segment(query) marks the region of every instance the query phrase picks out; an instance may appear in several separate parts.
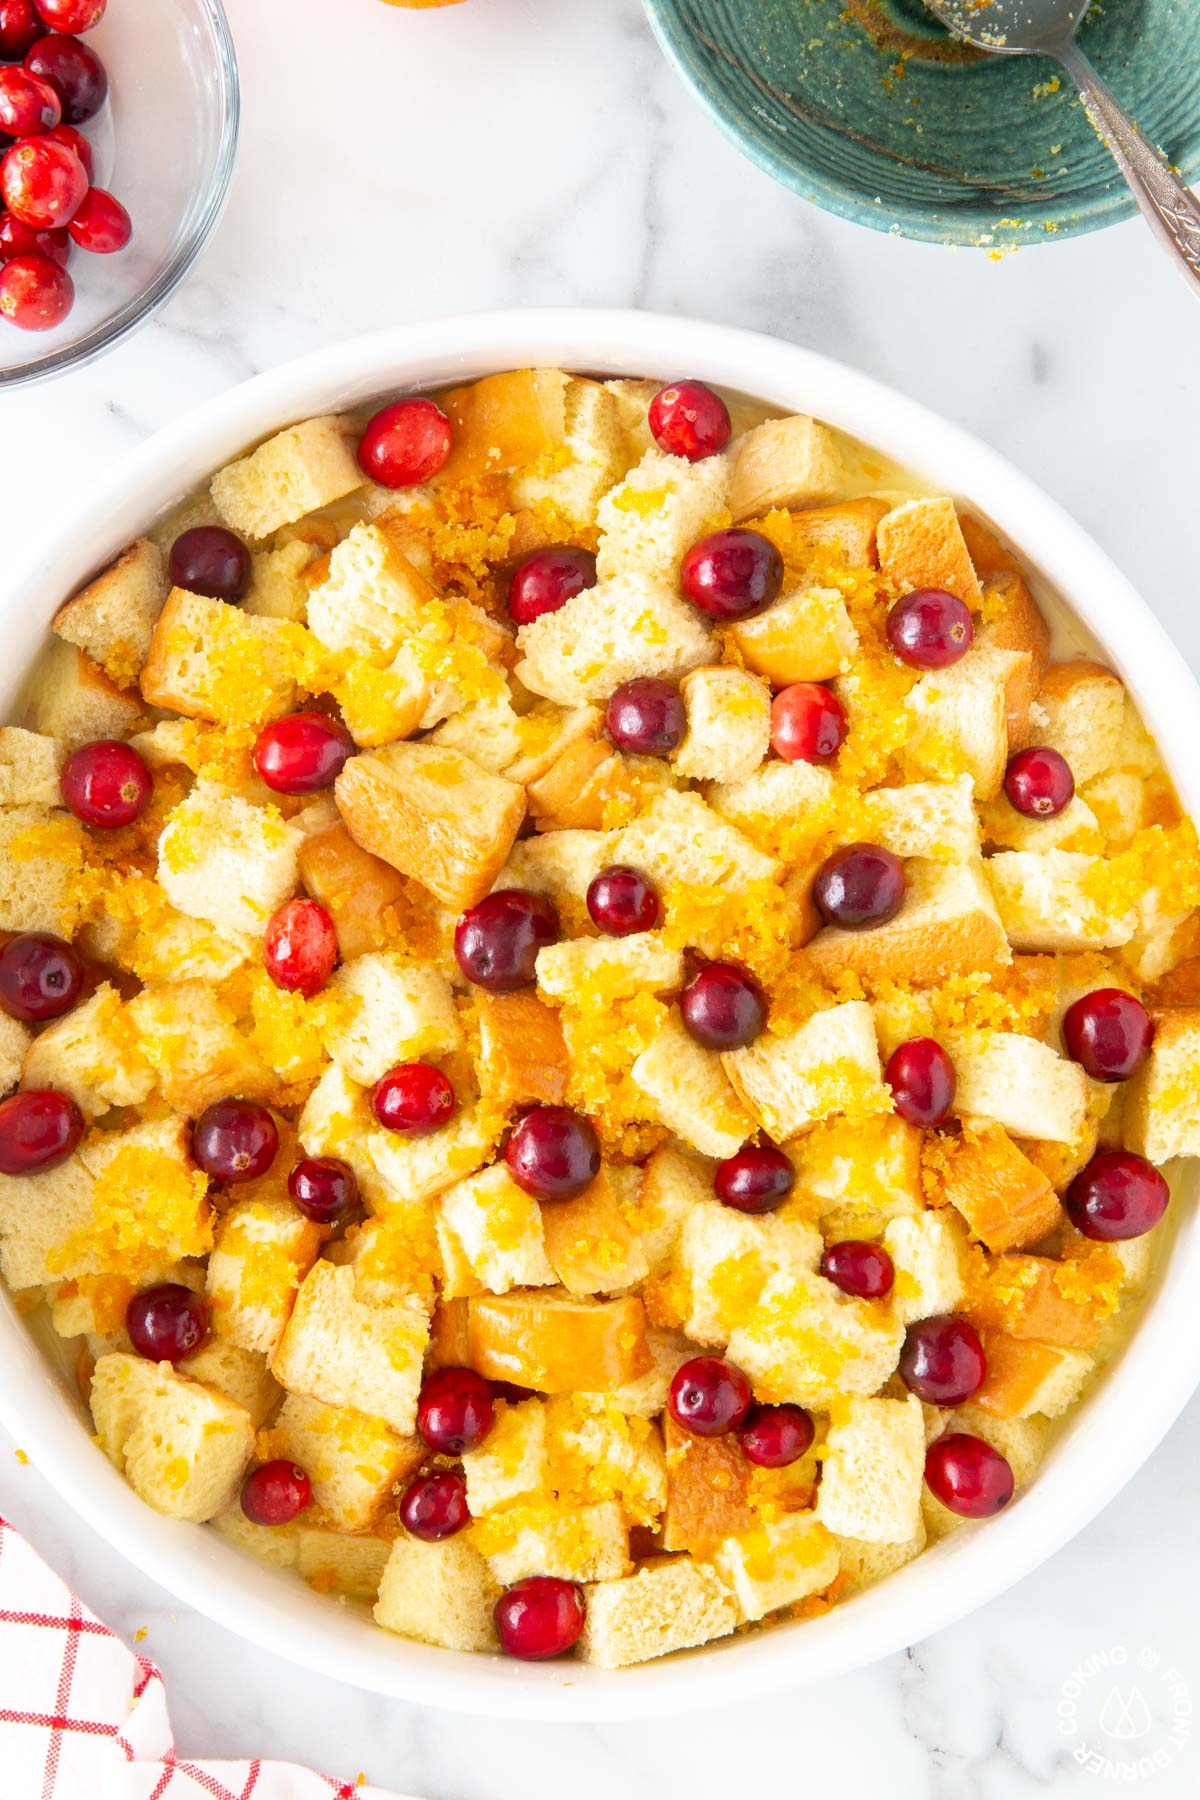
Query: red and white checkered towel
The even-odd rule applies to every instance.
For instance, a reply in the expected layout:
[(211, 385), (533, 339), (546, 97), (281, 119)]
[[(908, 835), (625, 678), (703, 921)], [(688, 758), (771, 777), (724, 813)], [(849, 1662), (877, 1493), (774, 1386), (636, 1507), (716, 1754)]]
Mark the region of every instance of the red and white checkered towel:
[(74, 1596), (13, 1527), (0, 1518), (0, 1792), (6, 1800), (398, 1800), (379, 1789), (338, 1780), (289, 1764), (262, 1761), (188, 1762), (175, 1756), (162, 1676), (152, 1663), (132, 1652)]

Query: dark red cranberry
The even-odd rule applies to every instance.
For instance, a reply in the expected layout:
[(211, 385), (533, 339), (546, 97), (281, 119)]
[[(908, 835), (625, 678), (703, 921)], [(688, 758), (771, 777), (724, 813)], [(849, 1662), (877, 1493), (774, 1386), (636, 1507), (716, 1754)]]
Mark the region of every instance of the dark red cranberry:
[(85, 32), (93, 28), (103, 17), (106, 7), (106, 0), (35, 0), (37, 10), (46, 26), (57, 32), (76, 34)]
[(628, 866), (614, 865), (596, 876), (587, 888), (586, 903), (592, 922), (605, 934), (618, 937), (651, 930), (659, 924), (663, 912), (656, 889), (640, 872)]
[(690, 1035), (707, 1049), (730, 1050), (748, 1045), (760, 1034), (766, 1023), (767, 1000), (759, 984), (744, 971), (729, 964), (710, 963), (703, 968), (682, 991), (680, 1005), (683, 1022)]
[(826, 1247), (820, 1262), (820, 1273), (845, 1293), (859, 1299), (880, 1299), (889, 1292), (894, 1282), (894, 1268), (890, 1255), (880, 1246), (866, 1241), (846, 1240)]
[(810, 1448), (814, 1435), (814, 1426), (810, 1414), (797, 1404), (754, 1405), (739, 1433), (743, 1450), (751, 1462), (761, 1467), (778, 1468), (792, 1465)]
[(1016, 754), (1008, 763), (1004, 779), (1004, 791), (1011, 805), (1022, 815), (1037, 818), (1049, 818), (1059, 815), (1070, 802), (1074, 794), (1074, 779), (1067, 760), (1056, 750), (1046, 747), (1031, 747)]
[(519, 626), (528, 624), (544, 614), (557, 611), (576, 595), (595, 586), (597, 580), (596, 557), (591, 551), (570, 546), (559, 546), (536, 551), (517, 563), (510, 580), (507, 603), (510, 617)]
[(721, 1357), (705, 1355), (693, 1358), (681, 1366), (674, 1377), (669, 1390), (668, 1405), (672, 1417), (678, 1425), (698, 1436), (718, 1436), (740, 1428), (749, 1413), (753, 1398), (750, 1383), (741, 1369)]
[(77, 954), (68, 942), (50, 933), (30, 932), (13, 937), (0, 952), (0, 1005), (8, 1015), (22, 1020), (40, 1022), (60, 1016), (70, 1010), (78, 998), (83, 983), (83, 969)]
[(335, 929), (329, 913), (316, 900), (297, 898), (287, 902), (275, 912), (268, 925), (264, 945), (264, 965), (273, 982), (282, 989), (299, 993), (306, 998), (315, 995), (325, 986), (337, 961), (338, 949)]
[(232, 532), (221, 526), (195, 526), (174, 539), (169, 556), (169, 577), (174, 586), (199, 594), (228, 602), (235, 602), (243, 597), (250, 584), (252, 573), (251, 557), (246, 545)]
[(288, 1176), (288, 1192), (294, 1204), (303, 1215), (314, 1222), (324, 1225), (336, 1224), (351, 1212), (358, 1203), (359, 1193), (357, 1179), (352, 1168), (346, 1162), (330, 1157), (315, 1157), (302, 1160), (293, 1167)]
[(0, 68), (0, 129), (14, 139), (30, 138), (54, 128), (62, 118), (61, 100), (53, 85), (40, 75), (18, 67), (6, 65)]
[(1064, 1206), (1073, 1224), (1083, 1235), (1098, 1241), (1116, 1241), (1139, 1237), (1154, 1227), (1166, 1211), (1171, 1192), (1163, 1175), (1146, 1159), (1128, 1150), (1100, 1151), (1072, 1181), (1064, 1198)]
[(903, 902), (906, 886), (903, 866), (897, 857), (881, 847), (865, 843), (855, 843), (844, 847), (829, 857), (818, 872), (813, 889), (813, 899), (827, 924), (847, 929), (859, 929), (883, 923), (895, 916)]
[(973, 624), (969, 609), (961, 599), (941, 589), (918, 589), (900, 600), (889, 612), (886, 623), (888, 641), (895, 655), (908, 665), (923, 670), (941, 669), (957, 663), (970, 649), (973, 639)]
[(34, 331), (50, 330), (62, 322), (70, 312), (74, 298), (74, 285), (66, 269), (46, 256), (38, 254), (21, 254), (6, 261), (0, 269), (0, 318), (20, 329)]
[(966, 1320), (947, 1314), (930, 1316), (909, 1326), (899, 1360), (899, 1372), (907, 1387), (921, 1399), (933, 1405), (955, 1406), (969, 1399), (983, 1383), (987, 1370), (984, 1350), (978, 1334)]
[(254, 765), (262, 780), (274, 791), (291, 795), (305, 795), (331, 787), (347, 761), (355, 752), (354, 739), (341, 721), (317, 712), (302, 712), (285, 716), (264, 727), (256, 742), (253, 754)]
[(100, 109), (107, 95), (108, 83), (104, 66), (94, 51), (74, 36), (55, 34), (42, 37), (29, 50), (24, 59), (24, 67), (49, 83), (60, 99), (63, 119), (68, 125), (79, 125), (91, 119)]
[(0, 1103), (0, 1173), (15, 1176), (31, 1174), (58, 1166), (72, 1154), (82, 1137), (85, 1125), (82, 1113), (73, 1099), (65, 1093), (49, 1089), (30, 1089), (17, 1093)]
[(84, 823), (100, 829), (110, 830), (129, 825), (143, 813), (152, 795), (153, 783), (151, 772), (142, 757), (129, 745), (116, 740), (104, 740), (82, 746), (67, 758), (61, 773), (61, 790), (67, 806)]
[(390, 489), (408, 488), (428, 481), (441, 470), (449, 457), (452, 440), (452, 429), (449, 419), (430, 399), (410, 398), (388, 405), (372, 416), (365, 428), (357, 451), (359, 464), (366, 475), (380, 485)]
[(192, 1129), (192, 1153), (199, 1167), (218, 1180), (228, 1183), (241, 1183), (261, 1177), (270, 1168), (278, 1148), (279, 1136), (275, 1120), (265, 1106), (249, 1100), (230, 1098), (213, 1103), (203, 1111)]
[(909, 1040), (897, 1047), (887, 1062), (884, 1073), (885, 1080), (892, 1091), (896, 1113), (908, 1123), (927, 1129), (942, 1125), (950, 1113), (956, 1091), (956, 1077), (952, 1061), (942, 1046), (929, 1037)]
[(449, 1366), (438, 1369), (427, 1376), (420, 1390), (417, 1415), (418, 1432), (431, 1450), (444, 1455), (457, 1457), (475, 1448), (487, 1437), (494, 1421), (494, 1404), (491, 1384), (472, 1368)]
[(981, 1519), (998, 1513), (1012, 1499), (1015, 1484), (1012, 1469), (1005, 1457), (982, 1439), (968, 1433), (950, 1433), (936, 1440), (926, 1453), (925, 1480), (936, 1498), (951, 1511), (968, 1518)]
[(493, 992), (509, 992), (533, 984), (536, 978), (536, 960), (539, 950), (558, 940), (560, 929), (558, 914), (551, 900), (543, 895), (520, 889), (500, 889), (463, 913), (456, 927), (454, 942), (455, 957), (463, 973), (471, 982)]
[(1151, 1048), (1154, 1026), (1147, 1009), (1132, 994), (1117, 988), (1100, 988), (1075, 1001), (1064, 1015), (1062, 1029), (1067, 1053), (1094, 1079), (1105, 1082), (1123, 1081), (1135, 1074), (1145, 1061)]
[(307, 1506), (311, 1498), (311, 1483), (306, 1471), (283, 1457), (264, 1463), (251, 1472), (244, 1482), (241, 1494), (241, 1510), (251, 1522), (261, 1526), (281, 1526), (292, 1522)]
[(685, 596), (705, 615), (719, 621), (747, 618), (761, 610), (777, 597), (782, 586), (784, 570), (781, 554), (773, 543), (762, 534), (743, 527), (732, 527), (713, 533), (699, 541), (684, 556), (680, 571), (680, 583)]
[[(65, 123), (61, 123), (45, 134), (46, 138), (59, 143), (71, 150), (79, 158), (90, 185), (94, 179), (94, 153), (90, 141), (75, 127)], [(62, 234), (69, 247), (70, 240), (66, 236), (65, 227)]]
[(397, 1066), (386, 1072), (377, 1083), (372, 1094), (371, 1109), (378, 1122), (387, 1129), (408, 1137), (426, 1136), (446, 1124), (455, 1112), (457, 1103), (452, 1084), (443, 1072), (430, 1064), (415, 1062)]
[(714, 1191), (722, 1203), (743, 1213), (755, 1215), (773, 1212), (785, 1202), (795, 1186), (795, 1169), (789, 1157), (774, 1145), (747, 1145), (719, 1164), (714, 1175)]
[(559, 1106), (540, 1106), (529, 1109), (514, 1128), (505, 1148), (505, 1159), (512, 1178), (522, 1189), (544, 1201), (568, 1200), (583, 1191), (599, 1174), (602, 1159), (595, 1131), (585, 1118), (568, 1108)]
[(564, 1654), (577, 1642), (585, 1622), (585, 1603), (582, 1590), (577, 1584), (558, 1577), (530, 1576), (510, 1587), (496, 1602), (493, 1616), (501, 1647), (506, 1654), (521, 1660), (542, 1661)]
[(826, 686), (813, 682), (799, 682), (786, 687), (776, 694), (771, 706), (771, 745), (779, 757), (787, 761), (826, 762), (834, 756), (844, 740), (848, 728), (845, 710), (837, 696)]
[[(66, 226), (85, 197), (89, 185), (82, 161), (67, 145), (45, 136), (21, 139), (5, 152), (0, 168), (0, 196), (17, 217), (38, 229), (52, 229)], [(33, 83), (38, 78), (26, 76)]]
[(697, 380), (681, 380), (662, 388), (651, 402), (648, 411), (648, 424), (655, 441), (662, 450), (694, 462), (705, 459), (723, 450), (729, 441), (732, 427), (729, 412), (723, 401), (705, 384)]
[(0, 0), (0, 61), (19, 62), (32, 46), (45, 33), (45, 25), (33, 5), (33, 0)]
[(419, 1476), (407, 1487), (400, 1504), (400, 1518), (406, 1530), (421, 1541), (436, 1542), (454, 1535), (470, 1523), (465, 1477), (460, 1472), (440, 1471)]
[(621, 684), (610, 697), (606, 710), (606, 731), (614, 745), (632, 754), (665, 757), (679, 746), (686, 728), (686, 713), (679, 689), (666, 681), (653, 677), (641, 677)]
[(134, 1296), (127, 1307), (126, 1328), (135, 1352), (146, 1359), (175, 1363), (197, 1352), (208, 1339), (210, 1332), (210, 1312), (204, 1297), (182, 1284), (166, 1283), (142, 1291)]
[(132, 225), (128, 211), (109, 191), (92, 185), (66, 228), (73, 242), (86, 252), (93, 254), (113, 254), (125, 248), (132, 238)]
[(25, 255), (36, 255), (47, 259), (65, 268), (71, 252), (71, 241), (66, 228), (50, 231), (41, 231), (26, 225), (9, 212), (4, 212), (0, 217), (0, 263)]

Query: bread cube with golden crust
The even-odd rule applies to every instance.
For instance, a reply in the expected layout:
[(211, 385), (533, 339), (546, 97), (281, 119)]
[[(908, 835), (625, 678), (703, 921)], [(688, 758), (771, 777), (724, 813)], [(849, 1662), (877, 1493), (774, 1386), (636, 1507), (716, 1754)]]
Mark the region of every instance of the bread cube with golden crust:
[(845, 671), (858, 646), (858, 636), (840, 592), (835, 588), (803, 586), (781, 595), (762, 611), (730, 624), (727, 632), (747, 668), (779, 689), (799, 681), (829, 681)]
[(684, 1550), (704, 1557), (721, 1541), (752, 1530), (758, 1521), (749, 1499), (754, 1468), (735, 1433), (704, 1439), (685, 1430), (668, 1412), (663, 1421), (667, 1477), (666, 1502), (662, 1527), (662, 1546), (669, 1551)]
[(629, 1211), (630, 1222), (639, 1240), (651, 1271), (661, 1268), (673, 1255), (684, 1223), (694, 1208), (711, 1200), (713, 1193), (713, 1164), (672, 1142), (655, 1150), (642, 1169), (635, 1201)]
[(57, 807), (62, 805), (59, 774), (65, 755), (64, 749), (54, 738), (13, 726), (0, 727), (0, 806), (8, 807), (30, 805)]
[(828, 1588), (839, 1573), (840, 1561), (837, 1545), (829, 1531), (812, 1513), (793, 1513), (774, 1523), (761, 1524), (749, 1532), (723, 1541), (712, 1556), (712, 1564), (733, 1592), (743, 1621), (754, 1621)]
[(155, 624), (139, 683), (146, 704), (226, 726), (258, 726), (289, 712), (296, 697), (294, 626), (280, 620), (246, 615), (236, 606), (175, 587), (170, 593)]
[(52, 629), (64, 640), (82, 650), (122, 688), (137, 677), (149, 649), (153, 629), (169, 591), (165, 557), (159, 547), (145, 537), (127, 546), (109, 565), (59, 608), (52, 621)]
[(581, 938), (552, 944), (538, 952), (536, 970), (539, 990), (553, 1000), (567, 1000), (593, 987), (613, 999), (645, 992), (664, 994), (678, 991), (683, 985), (685, 972), (683, 953), (668, 946), (657, 932), (647, 931), (620, 937)]
[(808, 553), (833, 550), (839, 553), (842, 563), (849, 569), (878, 568), (877, 530), (879, 522), (891, 509), (888, 502), (876, 496), (863, 496), (853, 499), (836, 501), (827, 505), (790, 510), (787, 531), (787, 546), (791, 560), (801, 559)]
[(559, 368), (542, 368), (500, 372), (438, 394), (437, 403), (452, 421), (451, 453), (433, 483), (439, 487), (493, 475), (509, 474), (541, 463), (562, 451), (566, 433), (566, 391), (571, 378)]
[(76, 821), (66, 811), (37, 804), (0, 808), (0, 932), (46, 931), (69, 938), (73, 935), (78, 915), (76, 889), (83, 866), (84, 836)]
[(371, 1086), (391, 1067), (403, 1063), (435, 1059), (461, 1048), (462, 1034), (450, 984), (438, 970), (427, 965), (407, 966), (385, 953), (368, 953), (342, 965), (331, 977), (325, 991), (337, 999), (323, 1036), (327, 1053), (344, 1068), (351, 1080)]
[(713, 1568), (685, 1557), (654, 1562), (623, 1579), (591, 1584), (585, 1588), (586, 1620), (578, 1646), (580, 1659), (600, 1668), (613, 1669), (639, 1663), (731, 1634), (738, 1620), (737, 1607), (727, 1587)]
[(977, 800), (991, 799), (999, 792), (1009, 755), (1007, 693), (1010, 682), (1026, 665), (1026, 654), (977, 645), (949, 668), (929, 671), (918, 680), (905, 699), (912, 725), (905, 753), (919, 772), (947, 781), (965, 771), (971, 777)]
[(679, 1368), (696, 1354), (696, 1346), (677, 1332), (646, 1328), (645, 1341), (653, 1364), (644, 1374), (612, 1390), (607, 1397), (624, 1415), (652, 1420), (663, 1413), (667, 1403), (670, 1385)]
[(298, 855), (304, 834), (280, 816), (273, 807), (258, 807), (211, 781), (200, 780), (172, 812), (158, 842), (158, 881), (169, 899), (182, 913), (211, 923), (224, 933), (264, 937), (273, 912), (294, 893), (298, 880)]
[(849, 1298), (820, 1275), (789, 1272), (771, 1277), (750, 1312), (729, 1337), (728, 1355), (751, 1378), (757, 1395), (766, 1401), (825, 1407), (839, 1394), (873, 1394), (896, 1368), (904, 1333), (886, 1306)]
[(1109, 668), (1084, 658), (1050, 665), (1031, 709), (1030, 725), (1034, 741), (1054, 749), (1066, 758), (1078, 787), (1100, 775), (1117, 762), (1125, 711), (1125, 689), (1119, 677)]
[(1089, 1103), (1088, 1081), (1081, 1067), (1038, 1040), (1018, 1032), (979, 1030), (946, 1034), (943, 1043), (955, 1067), (956, 1084), (954, 1104), (958, 1113), (993, 1120), (1014, 1136), (1072, 1144), (1084, 1129)]
[(236, 1199), (220, 1220), (208, 1263), (206, 1284), (215, 1332), (245, 1349), (273, 1355), (289, 1318), (298, 1288), (315, 1261), (327, 1233), (285, 1199)]
[(844, 449), (833, 429), (806, 415), (794, 415), (761, 423), (738, 439), (733, 451), (733, 471), (730, 506), (735, 521), (754, 517), (776, 508), (798, 508), (832, 500), (845, 480), (846, 468)]
[(472, 1366), (490, 1379), (510, 1382), (546, 1393), (612, 1391), (646, 1373), (653, 1364), (645, 1339), (645, 1309), (639, 1297), (631, 1296), (599, 1302), (555, 1289), (475, 1297), (470, 1300), (468, 1331)]
[(604, 1169), (582, 1193), (568, 1200), (548, 1203), (541, 1207), (545, 1253), (557, 1281), (570, 1293), (582, 1295), (618, 1292), (635, 1285), (649, 1273), (644, 1252), (625, 1219)]
[(252, 539), (259, 539), (354, 491), (365, 481), (354, 454), (352, 429), (349, 422), (330, 415), (309, 419), (275, 434), (253, 451), (217, 472), (211, 483), (211, 496), (227, 525)]
[(1200, 1009), (1192, 1007), (1158, 1009), (1154, 1016), (1155, 1033), (1149, 1058), (1130, 1084), (1126, 1095), (1125, 1136), (1127, 1144), (1156, 1164), (1178, 1156), (1200, 1156)]
[(694, 793), (672, 792), (658, 796), (642, 816), (618, 833), (610, 845), (611, 862), (633, 866), (645, 873), (661, 893), (670, 883), (726, 886), (735, 890), (751, 880), (778, 880), (783, 872), (781, 863), (763, 853)]
[(569, 1070), (567, 1053), (558, 1012), (529, 991), (495, 995), (480, 989), (476, 996), (479, 1043), (476, 1064), (480, 1088), (497, 1108), (505, 1110), (524, 1104), (561, 1104), (565, 1097)]
[(57, 637), (41, 655), (27, 698), (26, 715), (22, 722), (38, 733), (57, 739), (68, 752), (86, 743), (111, 738), (126, 738), (136, 728), (145, 710), (137, 691), (120, 687), (83, 651)]
[(951, 592), (974, 611), (981, 602), (981, 591), (952, 499), (945, 496), (931, 496), (907, 501), (895, 507), (878, 522), (877, 541), (880, 567), (900, 597), (916, 589), (932, 588)]
[(364, 1183), (364, 1195), (371, 1210), (385, 1213), (392, 1204), (410, 1204), (428, 1200), (482, 1167), (491, 1155), (502, 1131), (502, 1122), (493, 1110), (474, 1105), (461, 1108), (445, 1126), (423, 1137), (406, 1139), (389, 1131), (371, 1130), (364, 1146), (377, 1180)]
[(1009, 751), (1014, 752), (1031, 743), (1030, 708), (1044, 677), (1049, 659), (1051, 636), (1049, 626), (1016, 567), (987, 575), (975, 564), (983, 584), (983, 617), (976, 631), (976, 642), (981, 648), (1018, 653), (1025, 659), (1011, 668), (1005, 680), (1005, 706)]
[(921, 1169), (922, 1132), (893, 1113), (881, 1113), (865, 1119), (834, 1116), (808, 1131), (787, 1149), (796, 1170), (796, 1198), (805, 1202), (805, 1210), (818, 1217), (827, 1240), (877, 1238), (891, 1219), (919, 1214), (925, 1206)]
[(341, 1532), (369, 1531), (390, 1506), (394, 1488), (416, 1473), (427, 1452), (419, 1438), (399, 1435), (385, 1422), (348, 1407), (337, 1407), (297, 1394), (289, 1394), (271, 1428), (265, 1446), (273, 1457), (281, 1457), (300, 1465), (310, 1478), (313, 1499), (327, 1520)]
[(391, 911), (406, 892), (406, 879), (391, 864), (359, 847), (341, 821), (303, 841), (298, 852), (299, 874), (306, 892), (319, 901), (333, 920), (341, 957), (346, 961), (382, 947), (391, 934)]
[(723, 1158), (733, 1155), (756, 1130), (754, 1118), (740, 1101), (718, 1054), (697, 1044), (685, 1028), (677, 1012), (671, 1012), (649, 1047), (637, 1057), (630, 1072), (632, 1080), (662, 1124), (694, 1149), (707, 1156)]
[(547, 500), (571, 521), (587, 524), (594, 516), (598, 504), (606, 492), (623, 478), (633, 459), (617, 398), (606, 385), (569, 375), (563, 395), (563, 443), (556, 467), (545, 473), (535, 468), (514, 473), (510, 487), (511, 500), (521, 508), (535, 508)]
[(757, 1122), (777, 1143), (786, 1141), (833, 1112), (861, 1116), (890, 1110), (890, 1099), (882, 1081), (871, 1007), (862, 1001), (850, 1001), (815, 1014), (791, 1033), (765, 1034), (744, 1049), (724, 1053), (720, 1060), (742, 1103)]
[(89, 1118), (98, 1116), (112, 1106), (138, 1106), (148, 1098), (155, 1085), (155, 1073), (143, 1053), (129, 1011), (116, 990), (106, 981), (74, 1010), (48, 1023), (30, 1045), (22, 1068), (22, 1084), (27, 1088), (55, 1088), (70, 1095)]
[(943, 1197), (961, 1213), (973, 1235), (994, 1253), (1027, 1247), (1040, 1241), (1062, 1221), (1061, 1207), (1049, 1179), (1019, 1150), (1002, 1126), (988, 1121), (966, 1119), (962, 1137), (945, 1140), (945, 1167), (942, 1174)]
[(765, 759), (770, 745), (771, 697), (769, 689), (752, 673), (734, 668), (714, 666), (695, 670), (683, 678), (680, 689), (685, 704), (686, 730), (672, 761), (676, 773), (695, 780), (739, 781), (750, 775)]
[(973, 1397), (973, 1405), (981, 1411), (1002, 1418), (1015, 1418), (1038, 1414), (1053, 1418), (1063, 1413), (1074, 1403), (1095, 1366), (1093, 1358), (1083, 1351), (1013, 1337), (1002, 1331), (986, 1330), (981, 1333), (987, 1365), (985, 1380)]
[(402, 1636), (444, 1648), (463, 1651), (490, 1651), (498, 1648), (492, 1611), (502, 1589), (464, 1533), (433, 1544), (403, 1534), (394, 1541), (380, 1584), (373, 1615), (379, 1625)]
[(477, 1548), (487, 1546), (488, 1567), (495, 1579), (508, 1586), (532, 1575), (546, 1575), (569, 1581), (584, 1582), (618, 1578), (630, 1569), (628, 1549), (629, 1530), (618, 1503), (610, 1501), (563, 1510), (553, 1502), (517, 1504), (508, 1518), (503, 1513), (490, 1515), (485, 1526), (471, 1533)]
[(254, 1448), (254, 1428), (246, 1409), (212, 1389), (180, 1377), (171, 1366), (118, 1352), (99, 1358), (91, 1382), (91, 1407), (101, 1448), (143, 1500), (169, 1517), (200, 1522), (222, 1510), (231, 1500)]
[(829, 1531), (869, 1543), (908, 1543), (919, 1529), (925, 1456), (925, 1434), (920, 1402), (911, 1394), (904, 1399), (852, 1398), (837, 1409), (831, 1422), (816, 1507), (816, 1517)]
[(806, 953), (820, 973), (830, 981), (848, 972), (870, 982), (893, 980), (917, 987), (940, 985), (950, 974), (1000, 970), (1012, 962), (1009, 944), (980, 861), (944, 862), (913, 859), (906, 867), (906, 891), (900, 909), (889, 921), (856, 931), (826, 924), (806, 945)]
[(429, 1333), (428, 1315), (410, 1296), (401, 1296), (391, 1305), (367, 1305), (356, 1297), (353, 1269), (318, 1260), (305, 1277), (271, 1364), (273, 1373), (285, 1388), (337, 1406), (353, 1406), (383, 1420), (403, 1437), (413, 1436), (424, 1352)]
[(329, 1593), (371, 1603), (376, 1601), (383, 1574), (393, 1548), (394, 1538), (366, 1532), (351, 1534), (318, 1526), (299, 1525), (296, 1535), (296, 1567), (300, 1575), (314, 1591), (323, 1594)]

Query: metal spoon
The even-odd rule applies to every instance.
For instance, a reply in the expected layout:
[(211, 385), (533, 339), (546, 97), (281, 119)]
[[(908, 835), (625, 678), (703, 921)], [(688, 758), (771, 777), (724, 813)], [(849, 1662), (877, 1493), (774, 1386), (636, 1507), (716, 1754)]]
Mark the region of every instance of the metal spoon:
[(982, 50), (1002, 54), (1042, 54), (1056, 59), (1068, 72), (1097, 133), (1110, 150), (1149, 225), (1196, 292), (1200, 294), (1200, 204), (1146, 140), (1075, 43), (1076, 30), (1089, 9), (1092, 0), (925, 0), (926, 5), (957, 37)]

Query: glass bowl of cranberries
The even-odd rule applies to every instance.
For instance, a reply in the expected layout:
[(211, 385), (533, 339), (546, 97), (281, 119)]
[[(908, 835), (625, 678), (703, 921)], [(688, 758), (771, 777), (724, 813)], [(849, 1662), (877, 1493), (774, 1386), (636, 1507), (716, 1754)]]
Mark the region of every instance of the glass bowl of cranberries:
[(148, 8), (130, 0), (0, 0), (0, 389), (59, 374), (102, 355), (139, 327), (167, 300), (194, 262), (223, 211), (236, 155), (240, 97), (234, 49), (220, 0), (168, 0)]

